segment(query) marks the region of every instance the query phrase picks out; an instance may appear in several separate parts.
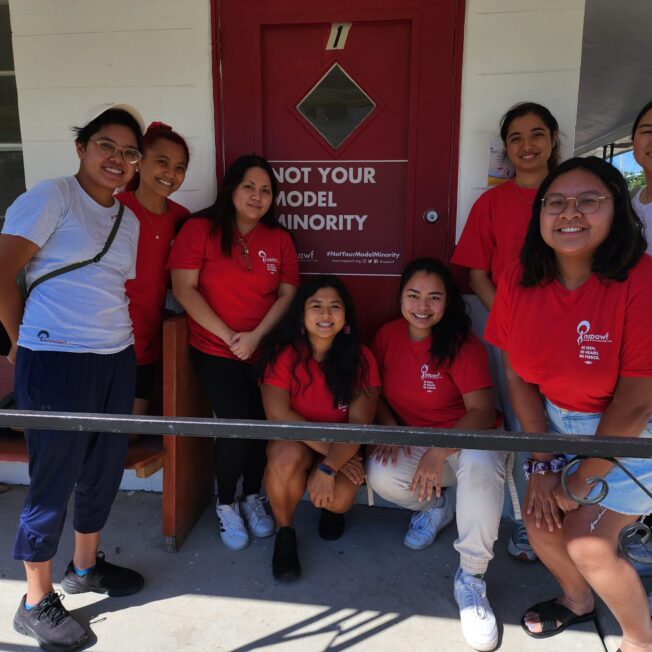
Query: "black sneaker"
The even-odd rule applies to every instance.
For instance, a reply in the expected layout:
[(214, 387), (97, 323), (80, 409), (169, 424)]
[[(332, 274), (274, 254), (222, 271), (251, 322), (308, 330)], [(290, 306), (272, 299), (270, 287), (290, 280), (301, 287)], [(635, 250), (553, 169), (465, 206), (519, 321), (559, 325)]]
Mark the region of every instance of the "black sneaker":
[(51, 591), (31, 610), (25, 610), (25, 595), (22, 599), (14, 618), (13, 625), (15, 630), (21, 634), (35, 638), (41, 648), (51, 652), (64, 652), (76, 650), (88, 641), (89, 635), (85, 630), (63, 606), (61, 602), (62, 595)]
[(318, 533), (321, 538), (325, 540), (337, 540), (343, 535), (345, 527), (345, 520), (343, 514), (335, 513), (323, 508), (321, 510)]
[(297, 548), (297, 542), (295, 530), (291, 527), (280, 527), (276, 534), (272, 563), (273, 576), (277, 579), (284, 580), (288, 580), (296, 578), (301, 575), (301, 569), (298, 557)]
[(88, 592), (107, 594), (112, 597), (131, 595), (143, 588), (144, 582), (143, 576), (133, 570), (115, 565), (105, 561), (104, 553), (100, 551), (97, 556), (94, 568), (82, 576), (76, 574), (71, 561), (60, 584), (67, 593), (74, 594)]

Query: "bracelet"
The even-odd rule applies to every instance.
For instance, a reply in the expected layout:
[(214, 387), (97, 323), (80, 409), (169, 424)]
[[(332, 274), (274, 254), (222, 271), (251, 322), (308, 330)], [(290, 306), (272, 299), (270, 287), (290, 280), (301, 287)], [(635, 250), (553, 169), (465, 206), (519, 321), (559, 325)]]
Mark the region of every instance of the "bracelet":
[(322, 472), (330, 477), (334, 478), (337, 473), (337, 471), (330, 466), (324, 462), (320, 462), (317, 468)]
[(522, 467), (527, 481), (532, 474), (544, 474), (547, 472), (557, 473), (561, 472), (567, 463), (566, 457), (563, 455), (558, 455), (551, 460), (543, 462), (538, 461), (531, 457), (523, 461)]

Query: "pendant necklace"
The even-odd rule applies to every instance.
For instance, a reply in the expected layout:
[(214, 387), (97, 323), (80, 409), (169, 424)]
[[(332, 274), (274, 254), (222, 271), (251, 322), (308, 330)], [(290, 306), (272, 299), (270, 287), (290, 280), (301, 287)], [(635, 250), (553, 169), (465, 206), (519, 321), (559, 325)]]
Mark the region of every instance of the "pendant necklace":
[[(168, 215), (168, 210), (163, 214), (161, 222), (158, 230), (155, 225), (155, 221), (149, 215), (150, 211), (146, 207), (144, 213), (148, 221), (155, 236), (155, 239), (158, 240), (160, 239), (160, 234), (162, 230), (165, 225)], [(157, 217), (161, 217), (158, 214)]]
[(254, 238), (257, 224), (250, 233), (248, 238), (244, 236), (236, 229), (236, 243), (242, 252), (239, 260), (240, 265), (248, 271), (252, 271), (252, 266), (249, 247)]

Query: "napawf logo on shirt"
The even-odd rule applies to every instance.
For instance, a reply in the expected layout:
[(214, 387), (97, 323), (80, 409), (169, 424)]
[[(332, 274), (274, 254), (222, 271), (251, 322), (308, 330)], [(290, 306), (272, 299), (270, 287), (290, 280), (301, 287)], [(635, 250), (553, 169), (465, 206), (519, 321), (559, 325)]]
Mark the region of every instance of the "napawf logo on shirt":
[(590, 321), (583, 320), (578, 323), (576, 330), (578, 334), (577, 343), (579, 347), (579, 351), (578, 356), (587, 366), (600, 361), (600, 354), (597, 345), (599, 344), (612, 343), (609, 331), (602, 333), (592, 333)]
[(264, 250), (259, 250), (258, 255), (266, 267), (268, 272), (272, 274), (278, 273), (280, 262), (279, 258), (268, 257)]
[(429, 364), (423, 364), (420, 370), (420, 376), (422, 384), (422, 389), (424, 389), (427, 393), (431, 393), (437, 389), (437, 385), (435, 381), (442, 378), (441, 374), (438, 372), (433, 373), (429, 371)]

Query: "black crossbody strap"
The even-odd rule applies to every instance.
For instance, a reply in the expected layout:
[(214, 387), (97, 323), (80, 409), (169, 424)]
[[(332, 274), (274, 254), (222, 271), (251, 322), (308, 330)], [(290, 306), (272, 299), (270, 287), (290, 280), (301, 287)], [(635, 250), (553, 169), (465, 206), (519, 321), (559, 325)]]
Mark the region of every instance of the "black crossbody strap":
[(50, 272), (36, 279), (28, 289), (25, 299), (28, 297), (35, 287), (48, 280), (55, 277), (91, 264), (99, 262), (104, 255), (108, 252), (117, 234), (122, 218), (124, 211), (124, 205), (120, 204), (119, 210), (110, 233), (102, 250), (97, 255), (92, 258), (72, 264)]

